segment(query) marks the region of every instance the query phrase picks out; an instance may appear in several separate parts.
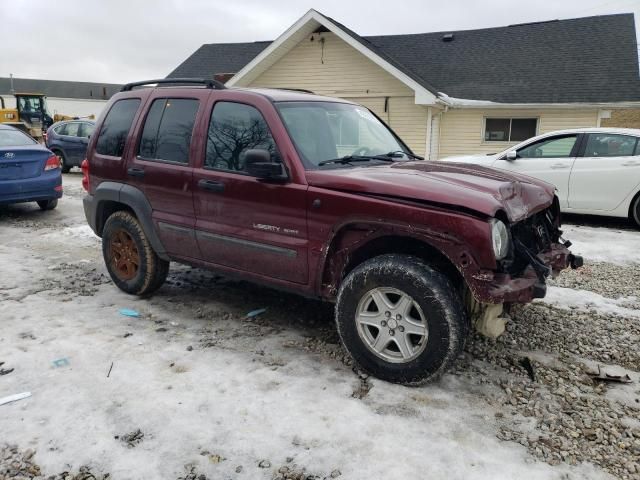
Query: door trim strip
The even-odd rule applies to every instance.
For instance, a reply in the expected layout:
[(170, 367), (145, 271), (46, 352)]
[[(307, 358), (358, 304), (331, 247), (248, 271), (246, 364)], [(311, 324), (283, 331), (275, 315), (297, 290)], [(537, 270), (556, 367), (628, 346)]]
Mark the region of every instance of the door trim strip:
[(296, 250), (248, 240), (216, 234), (199, 230), (196, 230), (197, 239), (201, 237), (205, 239), (227, 243), (265, 251), (276, 254), (292, 258), (296, 258), (298, 254)]
[(194, 238), (194, 229), (180, 226), (160, 221), (158, 223), (158, 227), (163, 230), (169, 230), (187, 235)]

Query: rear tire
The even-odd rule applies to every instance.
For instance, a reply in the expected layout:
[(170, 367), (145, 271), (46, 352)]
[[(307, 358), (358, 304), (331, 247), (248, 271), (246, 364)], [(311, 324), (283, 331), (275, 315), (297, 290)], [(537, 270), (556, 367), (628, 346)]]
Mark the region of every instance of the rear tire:
[(103, 257), (110, 276), (118, 288), (127, 293), (140, 296), (151, 294), (163, 285), (169, 270), (169, 262), (160, 258), (152, 248), (137, 218), (131, 213), (127, 211), (118, 211), (111, 215), (107, 220), (103, 229), (102, 240)]
[(63, 152), (56, 150), (52, 151), (58, 158), (59, 159), (62, 173), (68, 173), (72, 167), (68, 165), (66, 158)]
[(380, 379), (395, 383), (411, 385), (421, 384), (436, 380), (451, 366), (462, 351), (470, 325), (463, 304), (456, 290), (445, 275), (434, 270), (418, 257), (390, 254), (373, 258), (361, 264), (347, 276), (340, 287), (336, 305), (336, 320), (339, 334), (345, 347), (350, 353), (358, 366)]
[(58, 203), (58, 199), (53, 199), (49, 200), (37, 201), (38, 206), (44, 211), (52, 210), (56, 208)]
[(636, 227), (640, 228), (640, 194), (638, 194), (632, 203), (629, 216), (630, 220), (634, 223)]

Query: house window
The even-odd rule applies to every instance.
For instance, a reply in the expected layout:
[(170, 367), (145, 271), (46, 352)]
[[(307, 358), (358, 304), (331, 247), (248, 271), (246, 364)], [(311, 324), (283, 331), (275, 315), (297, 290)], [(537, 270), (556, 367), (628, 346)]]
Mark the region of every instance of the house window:
[(537, 118), (485, 118), (485, 130), (484, 141), (497, 141), (508, 142), (523, 141), (536, 135), (537, 125)]

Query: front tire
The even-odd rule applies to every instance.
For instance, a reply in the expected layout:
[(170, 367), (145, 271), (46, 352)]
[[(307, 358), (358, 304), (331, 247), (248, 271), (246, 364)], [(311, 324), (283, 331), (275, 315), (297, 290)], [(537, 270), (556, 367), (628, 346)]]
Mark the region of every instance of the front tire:
[(114, 283), (123, 291), (130, 294), (141, 296), (150, 294), (162, 286), (167, 276), (169, 268), (169, 262), (159, 258), (151, 246), (137, 218), (131, 213), (127, 211), (118, 211), (108, 218), (103, 229), (102, 240), (103, 257), (108, 271)]
[(50, 199), (52, 200), (47, 200), (37, 201), (38, 206), (44, 211), (52, 210), (56, 208), (58, 203), (58, 199)]
[(361, 264), (346, 277), (340, 288), (336, 305), (336, 319), (338, 331), (344, 345), (358, 366), (376, 377), (390, 382), (411, 385), (421, 384), (438, 379), (453, 363), (462, 351), (469, 327), (468, 321), (461, 299), (447, 277), (429, 266), (419, 258), (402, 255), (389, 254), (373, 258)]

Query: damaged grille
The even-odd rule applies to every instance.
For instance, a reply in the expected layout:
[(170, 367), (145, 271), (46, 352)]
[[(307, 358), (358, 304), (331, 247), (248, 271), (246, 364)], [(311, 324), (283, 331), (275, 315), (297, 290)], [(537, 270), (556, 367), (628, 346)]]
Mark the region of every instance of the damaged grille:
[(522, 221), (511, 226), (512, 250), (503, 263), (504, 270), (514, 276), (521, 275), (528, 266), (533, 264), (534, 269), (541, 275), (546, 276), (542, 265), (536, 265), (537, 261), (536, 257), (539, 253), (548, 252), (554, 243), (558, 242), (561, 233), (558, 228), (559, 220), (554, 212), (554, 206), (533, 215)]

